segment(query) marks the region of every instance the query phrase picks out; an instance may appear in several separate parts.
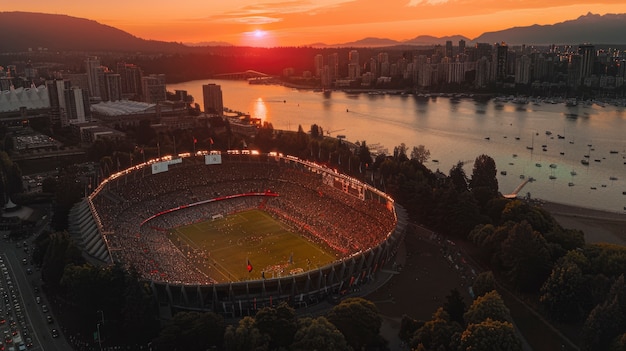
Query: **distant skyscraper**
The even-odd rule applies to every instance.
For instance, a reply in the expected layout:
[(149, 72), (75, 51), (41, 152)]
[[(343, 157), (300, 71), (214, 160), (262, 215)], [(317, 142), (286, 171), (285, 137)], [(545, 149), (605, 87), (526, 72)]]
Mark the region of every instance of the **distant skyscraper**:
[(88, 94), (84, 94), (83, 90), (77, 87), (73, 87), (64, 91), (64, 95), (66, 110), (65, 116), (62, 122), (65, 125), (75, 123), (87, 122), (91, 116)]
[(466, 44), (465, 40), (460, 39), (458, 45), (459, 46), (458, 53), (461, 54), (465, 54), (465, 50)]
[(515, 70), (515, 83), (520, 84), (529, 84), (531, 80), (531, 61), (530, 57), (526, 55), (522, 55), (516, 59)]
[(359, 58), (359, 54), (357, 50), (351, 50), (349, 53), (348, 75), (349, 80), (350, 79), (354, 79), (359, 78), (361, 74), (360, 71)]
[(453, 56), (453, 48), (452, 41), (448, 40), (445, 45), (445, 57), (452, 58)]
[(504, 82), (507, 76), (508, 52), (508, 46), (503, 42), (496, 45), (496, 82)]
[(220, 115), (223, 114), (223, 99), (222, 95), (221, 86), (216, 84), (209, 84), (203, 85), (203, 91), (204, 113), (216, 113)]
[(100, 62), (98, 58), (94, 56), (95, 57), (89, 57), (85, 60), (85, 64), (87, 75), (88, 80), (89, 90), (91, 97), (98, 98), (101, 96), (99, 87), (99, 79), (98, 75), (101, 70), (101, 66)]
[(104, 72), (100, 78), (100, 87), (101, 97), (102, 101), (116, 101), (121, 100), (122, 96), (122, 92), (121, 75), (111, 72)]
[(477, 43), (476, 45), (475, 60), (477, 61), (484, 57), (491, 61), (492, 55), (492, 48), (491, 44), (485, 43)]
[(315, 76), (317, 77), (321, 77), (324, 65), (323, 55), (319, 54), (316, 54), (314, 58), (314, 62)]
[(593, 74), (593, 70), (595, 61), (595, 55), (596, 55), (594, 46), (589, 44), (581, 44), (578, 48), (578, 53), (581, 57), (580, 76), (582, 80), (589, 77)]
[(117, 65), (116, 73), (120, 74), (121, 80), (122, 97), (129, 99), (136, 98), (141, 96), (141, 84), (142, 73), (141, 68), (133, 64), (123, 63), (125, 62), (118, 62)]
[(142, 78), (142, 90), (143, 101), (149, 103), (155, 103), (166, 100), (166, 89), (165, 74), (152, 74)]
[(339, 78), (339, 54), (337, 53), (333, 53), (329, 55), (328, 54), (327, 63), (327, 64), (329, 68), (330, 80), (334, 81)]

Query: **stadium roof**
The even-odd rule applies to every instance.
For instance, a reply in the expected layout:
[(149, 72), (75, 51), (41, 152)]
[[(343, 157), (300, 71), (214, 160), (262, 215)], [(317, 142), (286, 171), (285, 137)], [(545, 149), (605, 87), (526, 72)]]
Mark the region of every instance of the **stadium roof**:
[(135, 114), (140, 113), (145, 113), (156, 106), (156, 104), (152, 104), (141, 102), (125, 100), (120, 100), (118, 101), (109, 101), (91, 105), (91, 110), (102, 115), (112, 116), (127, 115)]
[(50, 108), (50, 102), (47, 88), (43, 85), (37, 87), (33, 86), (29, 88), (12, 88), (8, 90), (0, 92), (0, 113), (4, 112), (19, 111), (21, 107), (26, 107), (26, 109), (35, 109)]

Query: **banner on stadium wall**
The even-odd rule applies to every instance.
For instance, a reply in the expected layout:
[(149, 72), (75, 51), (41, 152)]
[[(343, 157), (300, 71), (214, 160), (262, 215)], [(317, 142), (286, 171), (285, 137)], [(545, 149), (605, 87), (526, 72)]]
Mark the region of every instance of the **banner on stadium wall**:
[(162, 173), (163, 172), (167, 172), (169, 163), (166, 160), (165, 162), (161, 162), (153, 163), (152, 166), (152, 174)]
[(221, 155), (219, 154), (208, 154), (210, 155), (205, 155), (205, 164), (209, 165), (214, 164), (221, 164), (222, 162)]

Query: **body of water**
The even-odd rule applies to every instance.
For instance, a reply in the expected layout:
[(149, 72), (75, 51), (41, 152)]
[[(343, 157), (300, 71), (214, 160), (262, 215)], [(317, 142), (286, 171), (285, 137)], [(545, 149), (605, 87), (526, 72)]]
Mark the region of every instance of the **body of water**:
[[(487, 154), (496, 161), (500, 191), (505, 194), (513, 192), (523, 181), (532, 177), (535, 181), (527, 183), (518, 194), (555, 202), (626, 214), (626, 108), (602, 104), (582, 104), (567, 106), (563, 103), (533, 102), (521, 103), (491, 100), (483, 102), (468, 98), (430, 97), (334, 91), (328, 96), (319, 92), (272, 85), (249, 85), (246, 81), (201, 80), (168, 85), (168, 90), (187, 90), (202, 107), (202, 84), (213, 83), (221, 85), (225, 107), (246, 113), (273, 124), (275, 129), (296, 130), (300, 124), (306, 132), (315, 123), (333, 136), (344, 135), (351, 141), (365, 141), (369, 145), (392, 152), (395, 146), (405, 143), (410, 151), (413, 146), (424, 145), (432, 154), (426, 165), (433, 170), (438, 169), (447, 174), (458, 161), (465, 162), (465, 172), (471, 176), (474, 159), (481, 154)], [(588, 165), (583, 165), (582, 160), (588, 161)]]

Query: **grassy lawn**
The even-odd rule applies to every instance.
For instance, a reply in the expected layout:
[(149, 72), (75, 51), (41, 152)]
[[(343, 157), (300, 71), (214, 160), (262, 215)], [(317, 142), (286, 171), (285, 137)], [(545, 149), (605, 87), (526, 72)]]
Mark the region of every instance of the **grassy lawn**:
[[(218, 219), (195, 223), (190, 225), (176, 228), (172, 231), (172, 241), (177, 245), (182, 246), (186, 245), (206, 253), (206, 263), (198, 267), (211, 277), (219, 282), (238, 281), (262, 278), (262, 274), (268, 279), (274, 277), (285, 276), (323, 266), (335, 260), (334, 252), (330, 249), (310, 241), (298, 233), (292, 232), (280, 222), (261, 210), (250, 210), (241, 212)], [(252, 271), (248, 273), (248, 260), (252, 267)]]

